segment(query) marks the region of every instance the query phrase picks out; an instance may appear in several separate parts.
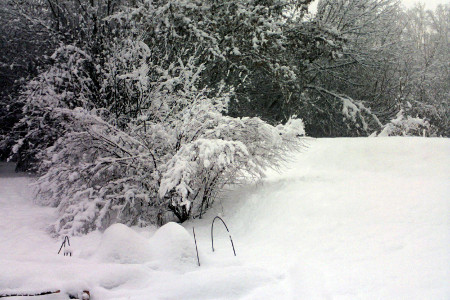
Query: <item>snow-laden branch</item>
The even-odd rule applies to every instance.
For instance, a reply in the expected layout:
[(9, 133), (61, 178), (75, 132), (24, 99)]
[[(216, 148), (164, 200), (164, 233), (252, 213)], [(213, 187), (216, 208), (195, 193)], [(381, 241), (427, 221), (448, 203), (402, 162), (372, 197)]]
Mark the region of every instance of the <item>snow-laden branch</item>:
[(320, 87), (311, 85), (307, 85), (305, 88), (314, 90), (321, 93), (331, 96), (331, 97), (340, 101), (342, 105), (342, 111), (341, 111), (345, 118), (356, 124), (360, 121), (365, 132), (369, 132), (370, 129), (367, 117), (370, 117), (372, 121), (374, 121), (377, 126), (382, 127), (383, 125), (375, 114), (367, 107), (360, 101), (351, 98), (345, 95), (340, 94)]

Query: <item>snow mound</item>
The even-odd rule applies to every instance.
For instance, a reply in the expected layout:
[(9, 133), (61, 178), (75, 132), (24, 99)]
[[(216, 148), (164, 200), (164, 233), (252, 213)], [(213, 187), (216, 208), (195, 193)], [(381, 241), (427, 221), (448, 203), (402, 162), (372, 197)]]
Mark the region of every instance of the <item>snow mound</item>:
[(169, 222), (156, 231), (156, 232), (150, 241), (152, 257), (156, 262), (162, 262), (166, 266), (172, 266), (177, 267), (185, 265), (196, 265), (197, 263), (196, 253), (194, 240), (184, 227), (174, 222)]
[(143, 236), (134, 230), (122, 224), (112, 224), (103, 234), (101, 242), (92, 257), (99, 262), (126, 264), (135, 264), (148, 263), (152, 268), (157, 269), (165, 268), (174, 269), (184, 268), (187, 266), (195, 266), (197, 263), (197, 259), (194, 241), (190, 234), (181, 225), (171, 222), (158, 229), (153, 236), (149, 239)]
[(123, 264), (132, 264), (143, 263), (150, 260), (151, 256), (151, 250), (150, 245), (146, 239), (127, 226), (119, 223), (110, 226), (104, 233), (100, 244), (93, 257), (102, 262), (118, 263)]

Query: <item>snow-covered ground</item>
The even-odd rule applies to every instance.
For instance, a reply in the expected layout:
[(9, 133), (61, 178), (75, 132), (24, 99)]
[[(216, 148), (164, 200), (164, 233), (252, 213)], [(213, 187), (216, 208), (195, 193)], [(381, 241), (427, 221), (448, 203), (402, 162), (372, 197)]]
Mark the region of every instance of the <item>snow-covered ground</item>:
[[(160, 228), (128, 228), (119, 224), (111, 226), (105, 233), (94, 232), (86, 236), (71, 238), (72, 257), (57, 255), (61, 242), (46, 235), (45, 227), (56, 219), (56, 209), (34, 206), (28, 182), (32, 179), (14, 173), (10, 164), (0, 164), (0, 292), (33, 292), (60, 289), (60, 294), (37, 297), (32, 299), (68, 299), (67, 293), (75, 294), (83, 290), (90, 290), (93, 299), (406, 299), (450, 299), (450, 141), (446, 139), (400, 138), (359, 138), (355, 139), (310, 139), (308, 151), (293, 155), (293, 159), (281, 173), (269, 172), (267, 179), (255, 185), (240, 187), (228, 193), (204, 219), (192, 221), (182, 226), (170, 223)], [(215, 222), (215, 252), (211, 252), (210, 223), (216, 214), (222, 215), (230, 229), (238, 255), (234, 257), (228, 236), (222, 225)], [(192, 228), (195, 227), (200, 256), (201, 268), (197, 264)]]

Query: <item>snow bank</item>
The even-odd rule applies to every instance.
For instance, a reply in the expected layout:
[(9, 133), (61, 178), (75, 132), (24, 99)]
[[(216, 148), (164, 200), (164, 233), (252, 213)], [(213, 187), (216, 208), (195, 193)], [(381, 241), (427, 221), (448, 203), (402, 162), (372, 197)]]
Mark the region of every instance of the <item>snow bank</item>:
[(100, 244), (92, 256), (94, 260), (104, 263), (133, 264), (141, 264), (146, 263), (154, 269), (184, 268), (188, 266), (197, 266), (197, 261), (194, 240), (184, 227), (174, 222), (170, 222), (158, 229), (151, 238), (144, 238), (145, 232), (138, 233), (133, 229), (121, 224), (113, 224), (103, 233)]
[(267, 180), (255, 186), (242, 188), (227, 195), (228, 200), (222, 202), (227, 215), (227, 223), (233, 232), (233, 239), (240, 244), (238, 251), (241, 258), (248, 263), (257, 264), (275, 272), (286, 272), (286, 288), (293, 292), (292, 299), (361, 299), (449, 299), (450, 265), (450, 208), (448, 199), (450, 176), (450, 139), (389, 137), (372, 139), (360, 138), (311, 140), (308, 151), (297, 156), (295, 163), (282, 170), (281, 174), (269, 173)]
[(124, 264), (134, 264), (143, 263), (151, 259), (151, 247), (148, 241), (132, 229), (122, 224), (113, 224), (103, 233), (101, 244), (93, 256), (96, 259), (101, 262), (117, 263)]
[(150, 240), (151, 255), (153, 260), (154, 260), (153, 265), (158, 265), (162, 267), (168, 267), (170, 266), (175, 268), (191, 266), (197, 266), (197, 259), (194, 241), (193, 237), (189, 234), (185, 228), (178, 224), (170, 221), (159, 229)]
[[(393, 138), (320, 139), (310, 141), (308, 151), (292, 158), (292, 163), (279, 174), (270, 172), (263, 182), (229, 191), (203, 219), (193, 220), (186, 224), (169, 223), (160, 228), (129, 228), (120, 224), (113, 225), (104, 232), (94, 232), (88, 235), (71, 238), (73, 257), (56, 255), (62, 241), (51, 240), (44, 228), (56, 219), (55, 208), (34, 206), (24, 187), (30, 179), (0, 172), (0, 291), (40, 291), (44, 289), (61, 289), (61, 294), (36, 299), (67, 300), (67, 292), (76, 293), (84, 289), (90, 290), (94, 300), (231, 299), (261, 300), (282, 299), (379, 299), (448, 300), (450, 295), (450, 220), (449, 215), (450, 139)], [(214, 244), (216, 251), (212, 253), (210, 236), (211, 220), (221, 212), (236, 245), (237, 258), (233, 254), (227, 232), (223, 226), (214, 227)], [(192, 225), (195, 229), (199, 249), (201, 268), (197, 264)]]

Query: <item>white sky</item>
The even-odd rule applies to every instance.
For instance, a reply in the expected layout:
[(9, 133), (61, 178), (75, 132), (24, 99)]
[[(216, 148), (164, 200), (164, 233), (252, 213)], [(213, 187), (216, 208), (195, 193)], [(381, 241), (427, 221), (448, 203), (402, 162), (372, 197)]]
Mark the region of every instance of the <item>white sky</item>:
[(411, 7), (416, 3), (418, 2), (425, 3), (426, 7), (429, 9), (433, 9), (439, 4), (441, 4), (450, 3), (450, 0), (419, 0), (421, 1), (415, 0), (402, 0), (402, 1), (406, 7)]
[[(409, 8), (413, 6), (414, 6), (414, 4), (418, 2), (425, 3), (427, 9), (432, 9), (432, 10), (439, 4), (446, 4), (444, 3), (450, 4), (450, 0), (402, 0), (403, 4), (407, 7)], [(316, 11), (317, 2), (319, 1), (315, 0), (317, 1), (313, 2), (310, 8), (311, 13)]]

